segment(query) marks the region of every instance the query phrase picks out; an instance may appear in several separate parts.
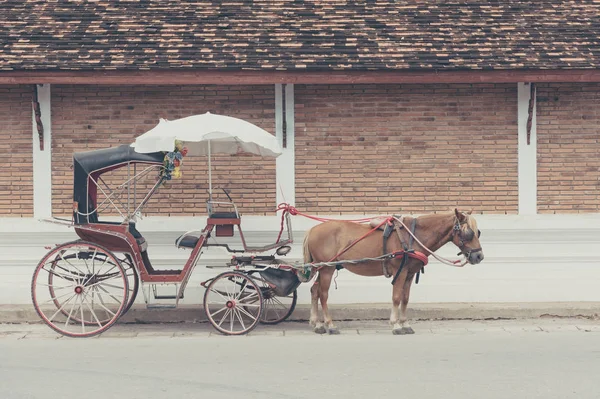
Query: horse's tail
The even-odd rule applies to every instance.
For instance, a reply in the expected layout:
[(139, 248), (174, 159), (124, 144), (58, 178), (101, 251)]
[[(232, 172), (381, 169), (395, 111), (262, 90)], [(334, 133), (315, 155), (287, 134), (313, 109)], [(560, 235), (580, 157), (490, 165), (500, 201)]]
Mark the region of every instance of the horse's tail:
[(313, 262), (313, 257), (311, 253), (308, 245), (308, 241), (312, 228), (306, 232), (303, 242), (303, 260), (304, 266), (303, 270), (297, 270), (297, 276), (301, 282), (307, 282), (311, 280), (314, 275), (315, 271), (313, 267), (307, 265)]
[(303, 242), (303, 258), (304, 264), (307, 264), (312, 262), (313, 260), (312, 255), (308, 246), (308, 239), (312, 228), (306, 232)]

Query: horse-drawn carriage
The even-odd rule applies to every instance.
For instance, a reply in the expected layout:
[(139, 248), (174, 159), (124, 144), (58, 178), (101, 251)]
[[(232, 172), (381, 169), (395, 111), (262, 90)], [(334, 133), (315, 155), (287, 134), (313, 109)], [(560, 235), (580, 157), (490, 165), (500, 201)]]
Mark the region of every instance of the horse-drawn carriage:
[[(286, 320), (295, 309), (299, 283), (312, 279), (315, 271), (327, 271), (319, 289), (313, 291), (312, 323), (316, 324), (316, 304), (320, 298), (323, 307), (325, 326), (319, 325), (315, 328), (336, 331), (326, 310), (325, 291), (329, 289), (331, 266), (343, 266), (358, 274), (377, 275), (371, 269), (378, 267), (382, 275), (388, 266), (403, 285), (428, 261), (422, 250), (428, 248), (414, 235), (414, 226), (406, 232), (418, 242), (417, 251), (405, 247), (400, 230), (406, 226), (401, 218), (388, 218), (374, 226), (360, 225), (355, 236), (349, 236), (354, 242), (341, 248), (330, 247), (322, 257), (308, 234), (304, 245), (305, 259), (303, 265), (284, 261), (293, 241), (289, 207), (281, 207), (282, 215), (281, 231), (273, 244), (257, 247), (247, 245), (242, 228), (242, 217), (226, 191), (229, 202), (213, 201), (210, 154), (247, 152), (267, 156), (278, 156), (281, 152), (277, 139), (266, 131), (239, 119), (207, 114), (170, 122), (163, 121), (153, 129), (137, 138), (135, 144), (73, 154), (73, 214), (70, 220), (53, 218), (53, 222), (73, 227), (79, 239), (57, 246), (42, 258), (34, 272), (31, 289), (34, 307), (44, 322), (61, 334), (73, 337), (89, 337), (106, 331), (131, 308), (141, 288), (147, 305), (154, 300), (169, 299), (177, 306), (204, 249), (220, 246), (232, 254), (228, 270), (201, 284), (206, 288), (203, 307), (209, 321), (219, 332), (230, 335), (246, 334), (260, 323), (274, 324)], [(209, 193), (206, 225), (203, 229), (183, 233), (175, 242), (176, 247), (191, 251), (182, 269), (168, 270), (153, 267), (146, 240), (136, 227), (137, 218), (152, 197), (164, 183), (180, 175), (180, 167), (187, 152), (191, 155), (207, 155), (209, 162)], [(471, 256), (482, 249), (467, 247), (467, 243), (480, 244), (476, 238), (465, 239), (463, 232), (475, 228), (469, 216), (456, 212), (451, 221), (447, 241), (454, 241), (472, 264), (482, 259)], [(233, 236), (237, 228), (243, 248), (232, 248), (227, 244), (212, 243), (211, 238)], [(361, 251), (357, 243), (385, 236), (383, 252), (370, 242), (368, 252)], [(119, 216), (119, 221), (102, 220), (101, 212), (109, 208)], [(158, 288), (164, 285), (175, 285), (174, 295), (163, 295)], [(392, 226), (399, 235), (390, 237)], [(324, 243), (332, 235), (325, 231)], [(138, 196), (138, 185), (145, 191)]]

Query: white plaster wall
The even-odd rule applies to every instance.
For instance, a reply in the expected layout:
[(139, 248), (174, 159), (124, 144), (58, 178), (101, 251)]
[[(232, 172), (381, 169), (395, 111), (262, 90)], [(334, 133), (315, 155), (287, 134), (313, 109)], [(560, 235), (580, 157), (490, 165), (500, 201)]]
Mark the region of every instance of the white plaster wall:
[[(480, 264), (459, 269), (440, 264), (432, 258), (420, 283), (411, 290), (411, 303), (441, 302), (518, 302), (600, 301), (600, 214), (587, 215), (547, 215), (525, 216), (481, 215), (477, 217), (482, 234), (481, 242), (486, 259)], [(27, 304), (31, 303), (29, 288), (34, 268), (39, 260), (47, 251), (46, 247), (76, 238), (72, 229), (29, 219), (0, 218), (0, 304)], [(205, 218), (148, 218), (138, 222), (138, 229), (147, 237), (151, 259), (155, 267), (177, 268), (182, 266), (189, 251), (175, 248), (174, 241), (182, 232), (204, 226)], [(337, 279), (338, 289), (331, 288), (330, 303), (340, 304), (389, 302), (391, 295), (390, 280), (380, 277), (369, 278), (356, 276), (341, 270)], [(200, 304), (204, 290), (198, 283), (227, 269), (211, 269), (205, 266), (222, 266), (231, 255), (220, 249), (210, 249), (205, 252), (188, 285), (183, 304)], [(276, 239), (279, 217), (249, 217), (242, 217), (245, 234), (252, 244), (265, 244)], [(296, 215), (293, 220), (295, 243), (288, 259), (298, 262), (301, 258), (301, 245), (304, 233), (314, 222)], [(437, 252), (443, 256), (455, 258), (457, 249), (450, 244)], [(300, 303), (308, 303), (309, 286), (305, 284), (299, 287)], [(144, 302), (141, 294), (137, 301)]]

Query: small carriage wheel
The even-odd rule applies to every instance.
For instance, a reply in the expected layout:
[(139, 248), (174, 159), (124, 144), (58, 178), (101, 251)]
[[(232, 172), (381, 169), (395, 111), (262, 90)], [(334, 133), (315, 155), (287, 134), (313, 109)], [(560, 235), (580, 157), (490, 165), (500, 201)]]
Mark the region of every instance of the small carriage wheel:
[(49, 327), (61, 334), (72, 337), (89, 337), (103, 332), (112, 326), (121, 315), (128, 301), (129, 291), (127, 275), (117, 258), (109, 251), (103, 247), (89, 242), (78, 241), (60, 245), (49, 252), (40, 262), (34, 272), (31, 288), (32, 301), (37, 313)]
[(249, 275), (239, 272), (224, 272), (213, 279), (206, 288), (204, 296), (204, 309), (211, 324), (220, 332), (227, 335), (241, 335), (249, 332), (256, 327), (260, 321), (262, 312), (262, 294), (256, 282)]
[(274, 325), (286, 320), (294, 312), (297, 302), (297, 290), (295, 290), (290, 294), (284, 297), (277, 296), (271, 287), (262, 277), (254, 275), (251, 271), (250, 273), (260, 287), (263, 298), (263, 309), (260, 324)]

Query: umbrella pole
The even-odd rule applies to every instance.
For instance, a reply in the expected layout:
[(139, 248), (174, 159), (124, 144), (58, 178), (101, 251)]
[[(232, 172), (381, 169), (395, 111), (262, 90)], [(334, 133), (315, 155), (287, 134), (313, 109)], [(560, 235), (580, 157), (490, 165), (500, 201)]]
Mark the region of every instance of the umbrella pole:
[(209, 178), (209, 201), (212, 201), (212, 176), (211, 157), (211, 143), (209, 139), (208, 142), (208, 158)]

